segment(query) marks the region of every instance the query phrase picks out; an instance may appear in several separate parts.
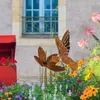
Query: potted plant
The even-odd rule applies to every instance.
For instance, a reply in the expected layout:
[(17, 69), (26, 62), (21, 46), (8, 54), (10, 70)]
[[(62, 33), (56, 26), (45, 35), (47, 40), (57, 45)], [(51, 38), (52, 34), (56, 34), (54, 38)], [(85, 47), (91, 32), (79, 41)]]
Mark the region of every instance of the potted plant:
[(6, 85), (10, 85), (16, 82), (17, 80), (17, 73), (15, 63), (17, 62), (14, 60), (15, 56), (16, 44), (16, 36), (14, 35), (0, 35), (0, 83), (4, 83)]
[(5, 84), (6, 85), (10, 85), (16, 82), (17, 80), (16, 66), (16, 65), (14, 64), (18, 62), (16, 60), (3, 57), (0, 59), (0, 85)]

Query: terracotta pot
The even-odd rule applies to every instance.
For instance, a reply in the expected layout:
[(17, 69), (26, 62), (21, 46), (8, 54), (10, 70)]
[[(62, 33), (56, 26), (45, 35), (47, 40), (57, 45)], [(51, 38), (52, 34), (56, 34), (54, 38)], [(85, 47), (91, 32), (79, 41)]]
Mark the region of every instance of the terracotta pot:
[(17, 77), (16, 66), (0, 66), (0, 83), (2, 86), (2, 83), (6, 85), (11, 85), (15, 83), (16, 81), (17, 83)]

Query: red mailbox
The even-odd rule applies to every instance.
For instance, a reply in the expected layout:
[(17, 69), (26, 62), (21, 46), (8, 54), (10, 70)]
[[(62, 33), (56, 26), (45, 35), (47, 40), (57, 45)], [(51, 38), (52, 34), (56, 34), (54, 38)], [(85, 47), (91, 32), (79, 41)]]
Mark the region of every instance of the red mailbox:
[[(15, 52), (16, 44), (16, 40), (15, 35), (0, 35), (0, 59), (3, 57), (8, 58), (9, 57), (13, 59), (15, 58)], [(16, 66), (0, 66), (0, 84), (3, 83), (6, 85), (10, 85), (16, 82), (17, 81), (17, 77)]]

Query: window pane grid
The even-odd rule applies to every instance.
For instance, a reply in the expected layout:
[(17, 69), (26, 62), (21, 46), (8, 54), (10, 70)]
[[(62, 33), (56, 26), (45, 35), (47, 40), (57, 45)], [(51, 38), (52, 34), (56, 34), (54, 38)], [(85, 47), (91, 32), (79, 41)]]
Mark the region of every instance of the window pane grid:
[[(48, 5), (46, 6), (45, 5), (45, 1), (46, 0), (39, 0), (35, 1), (33, 0), (29, 0), (31, 1), (31, 3), (27, 1), (30, 1), (28, 0), (24, 0), (26, 1), (25, 4), (26, 5), (25, 10), (25, 17), (22, 18), (23, 23), (24, 27), (23, 25), (24, 30), (23, 28), (23, 33), (28, 34), (30, 33), (35, 34), (39, 34), (37, 33), (44, 34), (52, 34), (50, 33), (54, 31), (56, 34), (58, 31), (58, 27), (57, 29), (58, 25), (57, 26), (58, 22), (58, 15), (54, 14), (54, 12), (58, 12), (59, 11), (55, 8), (56, 9), (53, 9), (53, 5), (52, 4), (53, 0), (47, 0), (46, 1), (47, 2), (49, 1), (50, 3), (51, 4), (47, 3)], [(42, 5), (38, 4), (41, 2), (43, 4), (44, 4), (44, 5)], [(34, 2), (38, 2), (37, 3), (38, 6), (34, 5), (37, 4)], [(40, 13), (41, 10), (43, 13)], [(49, 5), (50, 5), (50, 7), (48, 6)]]

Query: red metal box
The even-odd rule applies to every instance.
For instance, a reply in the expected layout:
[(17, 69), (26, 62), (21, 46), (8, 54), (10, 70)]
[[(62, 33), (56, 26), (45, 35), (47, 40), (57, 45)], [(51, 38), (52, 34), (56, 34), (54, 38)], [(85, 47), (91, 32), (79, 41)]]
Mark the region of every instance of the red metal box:
[[(0, 35), (0, 59), (3, 57), (8, 58), (8, 57), (12, 59), (16, 58), (15, 57), (15, 53), (16, 43), (16, 39), (15, 35)], [(10, 85), (16, 82), (17, 80), (17, 75), (16, 66), (0, 66), (0, 83), (4, 83), (6, 85)]]

